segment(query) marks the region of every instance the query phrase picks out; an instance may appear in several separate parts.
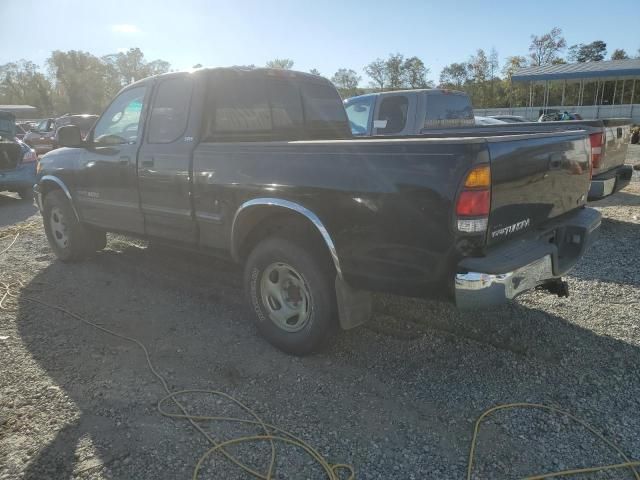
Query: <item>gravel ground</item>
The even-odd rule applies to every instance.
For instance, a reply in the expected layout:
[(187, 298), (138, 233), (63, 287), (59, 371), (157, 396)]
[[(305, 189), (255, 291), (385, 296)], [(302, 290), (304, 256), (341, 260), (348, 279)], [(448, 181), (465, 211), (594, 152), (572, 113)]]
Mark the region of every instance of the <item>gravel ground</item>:
[[(332, 463), (352, 463), (358, 479), (464, 479), (473, 423), (486, 408), (509, 402), (540, 402), (564, 408), (595, 426), (633, 458), (640, 459), (640, 182), (637, 178), (620, 194), (597, 204), (604, 216), (601, 238), (568, 279), (573, 296), (561, 300), (540, 292), (526, 293), (514, 304), (488, 312), (460, 314), (445, 304), (388, 296), (376, 296), (374, 318), (366, 327), (343, 333), (326, 353), (296, 359), (278, 352), (257, 336), (242, 298), (240, 271), (231, 264), (153, 249), (121, 237), (111, 237), (107, 249), (86, 263), (65, 265), (55, 260), (40, 229), (21, 236), (11, 250), (0, 257), (2, 281), (22, 279), (31, 295), (65, 307), (101, 325), (140, 339), (149, 349), (154, 363), (173, 389), (219, 389), (239, 398), (266, 420), (294, 432), (317, 448)], [(208, 444), (187, 422), (161, 417), (155, 405), (164, 394), (136, 346), (104, 334), (63, 315), (19, 299), (16, 312), (0, 312), (0, 479), (187, 479)], [(523, 475), (622, 461), (579, 426), (559, 415), (536, 411), (510, 410), (494, 414), (481, 428), (474, 478), (512, 479)], [(294, 448), (278, 445), (278, 479), (324, 479), (319, 468)], [(32, 206), (0, 194), (0, 227), (37, 217)], [(204, 415), (239, 415), (231, 406), (217, 398), (193, 395), (184, 397), (190, 411)], [(247, 477), (216, 456), (207, 461), (200, 478), (241, 479)], [(270, 451), (266, 444), (232, 448), (243, 461), (265, 471)], [(252, 432), (227, 423), (201, 423), (217, 439), (227, 439)], [(579, 478), (633, 478), (628, 470)], [(630, 161), (640, 161), (640, 148), (633, 147)]]

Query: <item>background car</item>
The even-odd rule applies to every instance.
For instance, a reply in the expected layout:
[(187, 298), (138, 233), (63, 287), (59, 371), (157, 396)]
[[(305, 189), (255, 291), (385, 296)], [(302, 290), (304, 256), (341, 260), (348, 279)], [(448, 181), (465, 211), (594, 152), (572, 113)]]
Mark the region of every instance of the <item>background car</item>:
[(35, 149), (38, 154), (43, 154), (58, 147), (56, 135), (57, 129), (62, 126), (71, 125), (75, 125), (79, 127), (83, 138), (87, 137), (86, 136), (98, 117), (97, 115), (85, 114), (66, 114), (60, 117), (44, 119), (38, 124), (36, 128), (25, 135), (23, 140), (30, 146)]
[(495, 119), (500, 120), (507, 123), (517, 123), (528, 122), (530, 121), (521, 116), (511, 115), (494, 115), (489, 117)]
[(12, 114), (5, 112), (0, 112), (0, 191), (8, 191), (17, 192), (21, 198), (29, 200), (33, 198), (33, 192), (32, 188), (36, 181), (36, 174), (37, 156), (36, 152), (23, 142), (15, 137), (15, 119)]
[(475, 125), (489, 125), (502, 124), (509, 123), (504, 121), (496, 119), (491, 117), (476, 116), (474, 117)]

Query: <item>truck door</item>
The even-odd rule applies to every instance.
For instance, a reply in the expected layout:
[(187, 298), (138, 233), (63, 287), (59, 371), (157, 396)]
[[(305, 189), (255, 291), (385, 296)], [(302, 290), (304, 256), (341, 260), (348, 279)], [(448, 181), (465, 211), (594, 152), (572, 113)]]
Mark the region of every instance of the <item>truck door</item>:
[(190, 164), (197, 137), (197, 118), (189, 122), (194, 84), (193, 75), (185, 74), (161, 79), (156, 87), (150, 112), (148, 126), (138, 163), (138, 177), (141, 207), (144, 217), (146, 235), (188, 243), (197, 243), (197, 230), (196, 223), (192, 215), (190, 187)]
[(110, 229), (143, 234), (143, 219), (138, 196), (136, 164), (138, 151), (140, 147), (145, 113), (145, 109), (151, 89), (149, 83), (128, 88), (120, 93), (104, 112), (89, 135), (90, 148), (84, 151), (82, 159), (83, 164), (79, 170), (78, 188), (75, 195), (83, 217), (88, 222)]

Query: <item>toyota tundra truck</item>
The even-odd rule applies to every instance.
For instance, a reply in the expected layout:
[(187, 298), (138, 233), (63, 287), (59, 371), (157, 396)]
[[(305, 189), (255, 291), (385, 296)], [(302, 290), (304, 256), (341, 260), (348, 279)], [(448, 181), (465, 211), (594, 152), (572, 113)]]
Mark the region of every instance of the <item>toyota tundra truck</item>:
[(536, 122), (523, 122), (492, 125), (474, 125), (474, 114), (470, 99), (465, 92), (441, 89), (418, 89), (375, 93), (350, 98), (344, 101), (353, 134), (357, 136), (411, 136), (420, 135), (432, 138), (440, 137), (490, 135), (543, 132), (556, 132), (566, 130), (585, 130), (589, 137), (593, 166), (592, 179), (588, 195), (588, 201), (600, 200), (626, 187), (631, 181), (633, 170), (632, 165), (625, 164), (627, 151), (631, 136), (631, 119), (613, 119)]
[(77, 126), (60, 127), (57, 138), (64, 147), (46, 154), (39, 162), (36, 192), (46, 234), (54, 253), (64, 262), (81, 260), (106, 246), (106, 232), (121, 232), (184, 249), (234, 260), (244, 266), (244, 287), (258, 330), (276, 347), (299, 356), (321, 349), (339, 328), (350, 329), (368, 320), (374, 291), (447, 300), (467, 310), (500, 305), (535, 287), (557, 294), (567, 293), (562, 278), (580, 259), (593, 240), (600, 225), (600, 213), (586, 206), (592, 160), (588, 134), (582, 130), (557, 132), (433, 138), (353, 138), (340, 96), (330, 82), (312, 74), (266, 69), (217, 68), (165, 74), (142, 80), (125, 87), (105, 110), (84, 140)]

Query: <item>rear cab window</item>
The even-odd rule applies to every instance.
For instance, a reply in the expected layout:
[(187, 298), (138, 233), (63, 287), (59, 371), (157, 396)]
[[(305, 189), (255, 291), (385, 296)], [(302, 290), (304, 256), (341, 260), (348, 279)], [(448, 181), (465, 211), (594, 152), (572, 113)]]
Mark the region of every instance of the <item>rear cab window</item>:
[(461, 94), (445, 92), (433, 92), (425, 95), (426, 103), (426, 112), (424, 124), (424, 129), (435, 128), (441, 128), (463, 126), (474, 126), (474, 116), (472, 107), (468, 96)]
[(208, 91), (204, 127), (204, 141), (221, 142), (282, 141), (306, 139), (333, 139), (350, 137), (346, 114), (338, 94), (330, 84), (286, 74), (280, 76), (266, 72), (246, 71), (217, 71), (211, 73), (208, 82)]

